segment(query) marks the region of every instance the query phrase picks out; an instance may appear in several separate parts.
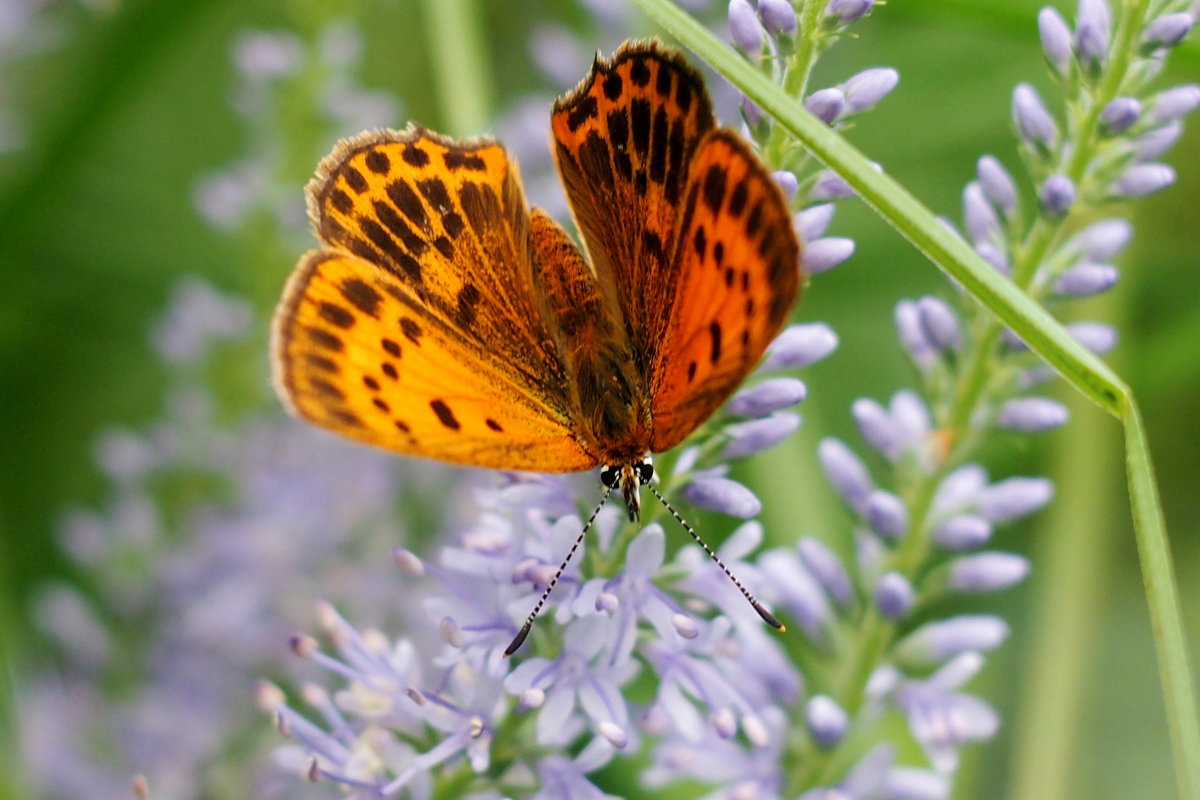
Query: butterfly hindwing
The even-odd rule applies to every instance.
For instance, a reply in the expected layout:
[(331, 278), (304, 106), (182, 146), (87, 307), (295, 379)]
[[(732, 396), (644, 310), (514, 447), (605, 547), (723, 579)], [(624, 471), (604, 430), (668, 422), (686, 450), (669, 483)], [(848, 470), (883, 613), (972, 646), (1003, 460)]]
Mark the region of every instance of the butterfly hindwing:
[(786, 200), (768, 172), (737, 133), (720, 128), (705, 136), (691, 161), (674, 257), (678, 279), (672, 290), (669, 322), (651, 364), (651, 387), (654, 428), (652, 450), (657, 453), (674, 447), (727, 398), (757, 362), (782, 326), (800, 288), (799, 248)]
[(624, 45), (610, 61), (597, 58), (589, 74), (574, 91), (557, 101), (551, 116), (555, 156), (572, 211), (601, 285), (620, 311), (638, 371), (644, 373), (666, 323), (664, 298), (674, 284), (669, 256), (684, 194), (689, 162), (702, 136), (715, 125), (711, 104), (701, 76), (676, 52), (668, 51), (651, 41)]
[(389, 270), (347, 254), (315, 250), (304, 257), (290, 281), (275, 318), (272, 349), (276, 385), (281, 398), (301, 417), (346, 436), (400, 453), (484, 467), (538, 471), (575, 471), (595, 466), (595, 460), (581, 449), (565, 416), (511, 376), (502, 359), (481, 352), (450, 322), (434, 312)]

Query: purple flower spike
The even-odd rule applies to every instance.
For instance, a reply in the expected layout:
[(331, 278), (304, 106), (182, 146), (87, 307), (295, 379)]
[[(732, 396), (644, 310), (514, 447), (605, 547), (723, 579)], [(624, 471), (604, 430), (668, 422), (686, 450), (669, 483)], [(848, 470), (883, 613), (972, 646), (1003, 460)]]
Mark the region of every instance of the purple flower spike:
[(826, 10), (826, 15), (837, 20), (841, 24), (849, 24), (859, 19), (868, 13), (873, 5), (873, 0), (830, 0)]
[(1043, 208), (1050, 217), (1060, 217), (1066, 213), (1074, 202), (1076, 197), (1076, 189), (1074, 184), (1067, 176), (1055, 174), (1049, 177), (1044, 181), (1039, 192), (1039, 198)]
[(1170, 186), (1175, 182), (1176, 174), (1173, 168), (1164, 164), (1154, 163), (1133, 165), (1117, 180), (1113, 187), (1114, 193), (1119, 196), (1128, 197), (1141, 197), (1156, 193)]
[(871, 68), (856, 74), (842, 84), (841, 88), (846, 99), (843, 115), (860, 113), (873, 107), (895, 88), (899, 79), (899, 73), (893, 68)]
[(986, 519), (976, 515), (965, 514), (952, 517), (939, 524), (934, 530), (933, 538), (946, 549), (957, 552), (975, 548), (987, 542), (992, 537), (992, 524)]
[(724, 431), (730, 438), (730, 442), (722, 449), (721, 458), (738, 458), (745, 457), (777, 445), (797, 430), (800, 424), (799, 415), (788, 412), (777, 412), (770, 416), (745, 422), (728, 425)]
[(936, 349), (926, 334), (921, 323), (917, 303), (905, 299), (897, 304), (894, 315), (899, 338), (915, 363), (923, 370), (927, 370), (935, 363), (937, 356)]
[(833, 330), (824, 324), (813, 323), (787, 327), (769, 346), (762, 370), (767, 371), (796, 367), (805, 367), (825, 358), (837, 347), (838, 339)]
[(1112, 135), (1124, 133), (1136, 123), (1141, 114), (1141, 104), (1136, 98), (1126, 97), (1118, 97), (1108, 103), (1102, 112), (1099, 119), (1106, 132)]
[(866, 512), (866, 517), (872, 528), (882, 536), (893, 541), (901, 538), (908, 529), (908, 509), (904, 502), (897, 495), (881, 490), (874, 490), (868, 497)]
[(1025, 557), (1015, 554), (999, 552), (989, 552), (958, 558), (950, 563), (947, 586), (955, 591), (973, 593), (982, 593), (998, 591), (1008, 588), (1022, 581), (1029, 573), (1030, 563)]
[(906, 433), (881, 405), (873, 400), (862, 398), (853, 402), (851, 410), (861, 434), (868, 444), (890, 461), (897, 461), (907, 438)]
[(733, 414), (744, 417), (761, 417), (797, 404), (805, 399), (807, 391), (806, 385), (798, 379), (787, 377), (779, 377), (766, 380), (750, 388), (737, 393), (729, 402), (728, 411)]
[(789, 0), (759, 0), (758, 5), (761, 18), (768, 32), (774, 35), (784, 34), (790, 36), (796, 32), (797, 26), (797, 20), (794, 8)]
[(963, 207), (964, 223), (968, 234), (972, 241), (976, 243), (998, 238), (1000, 231), (1000, 221), (994, 208), (988, 200), (980, 183), (976, 181), (970, 181), (963, 191)]
[(1151, 160), (1159, 158), (1169, 150), (1178, 140), (1182, 133), (1182, 124), (1178, 121), (1156, 128), (1138, 137), (1135, 141), (1137, 157), (1141, 160)]
[(990, 615), (962, 615), (925, 624), (905, 638), (897, 647), (897, 654), (901, 660), (916, 665), (926, 666), (943, 662), (967, 652), (987, 652), (999, 646), (1008, 636), (1009, 627), (1001, 617)]
[(822, 236), (830, 224), (836, 208), (833, 203), (824, 203), (806, 208), (794, 216), (794, 223), (802, 238), (806, 242), (812, 241)]
[(1011, 268), (1005, 253), (990, 242), (980, 242), (975, 244), (974, 248), (977, 254), (1000, 273), (1004, 275), (1010, 275)]
[(842, 607), (848, 607), (853, 599), (853, 586), (849, 575), (839, 558), (823, 543), (811, 537), (804, 537), (798, 543), (798, 552), (803, 563), (830, 597)]
[(962, 343), (962, 335), (957, 316), (947, 304), (938, 298), (931, 296), (925, 296), (916, 303), (921, 327), (928, 341), (938, 350), (958, 350)]
[(1096, 69), (1107, 61), (1111, 23), (1111, 14), (1106, 0), (1080, 0), (1077, 8), (1076, 21), (1075, 46), (1081, 63), (1086, 67)]
[(1035, 433), (1047, 431), (1061, 426), (1068, 421), (1069, 413), (1065, 406), (1053, 400), (1040, 397), (1025, 397), (1011, 400), (1006, 403), (998, 416), (997, 423), (1003, 427), (1026, 433)]
[(751, 129), (757, 128), (762, 123), (762, 110), (748, 97), (742, 96), (739, 106), (746, 124)]
[(1053, 8), (1047, 7), (1039, 11), (1038, 20), (1039, 32), (1043, 49), (1048, 60), (1061, 75), (1068, 72), (1073, 54), (1071, 30), (1059, 12)]
[(831, 437), (821, 440), (818, 450), (819, 459), (824, 470), (832, 485), (849, 505), (859, 513), (865, 513), (869, 496), (873, 488), (873, 483), (865, 465), (844, 443), (837, 439)]
[(985, 155), (978, 160), (977, 167), (977, 176), (984, 195), (989, 201), (1009, 216), (1014, 212), (1016, 204), (1016, 188), (1012, 177), (997, 159), (989, 155)]
[(1076, 239), (1077, 244), (1089, 260), (1098, 262), (1111, 260), (1124, 249), (1132, 236), (1133, 228), (1129, 221), (1121, 218), (1110, 218), (1091, 224), (1079, 233)]
[(874, 595), (874, 601), (880, 612), (886, 618), (892, 620), (900, 620), (910, 612), (915, 601), (915, 593), (910, 582), (900, 574), (896, 572), (889, 572), (881, 577), (875, 586)]
[(828, 749), (837, 745), (843, 738), (848, 726), (848, 715), (833, 699), (825, 695), (815, 695), (808, 702), (805, 713), (807, 725), (814, 739), (820, 747)]
[(699, 508), (716, 511), (743, 519), (748, 519), (758, 515), (761, 510), (761, 501), (745, 486), (732, 480), (724, 478), (701, 478), (691, 482), (683, 489), (682, 494), (687, 501)]
[(1188, 34), (1194, 22), (1191, 14), (1184, 12), (1179, 12), (1162, 16), (1154, 20), (1147, 26), (1143, 35), (1143, 43), (1150, 48), (1171, 47), (1182, 41)]
[(1044, 506), (1052, 498), (1054, 491), (1053, 482), (1044, 478), (1013, 477), (989, 486), (981, 491), (977, 501), (979, 513), (986, 518), (994, 522), (1010, 521), (1030, 514)]
[(1118, 337), (1115, 328), (1104, 323), (1088, 322), (1078, 322), (1067, 326), (1068, 332), (1087, 349), (1099, 355), (1107, 353), (1115, 347)]
[(806, 109), (827, 124), (832, 124), (841, 114), (846, 104), (846, 98), (841, 89), (834, 87), (819, 90), (810, 95), (804, 104)]
[(1118, 271), (1114, 266), (1106, 264), (1083, 263), (1066, 270), (1058, 279), (1055, 284), (1055, 291), (1062, 295), (1078, 297), (1086, 297), (1095, 295), (1106, 291), (1116, 283), (1118, 278)]
[(1147, 115), (1148, 122), (1153, 125), (1160, 125), (1174, 122), (1193, 111), (1200, 106), (1200, 85), (1190, 84), (1171, 88), (1159, 93), (1154, 100), (1152, 107)]
[(802, 257), (802, 263), (805, 271), (812, 275), (820, 274), (830, 270), (847, 260), (853, 255), (855, 248), (854, 240), (842, 237), (825, 237), (807, 243), (803, 250)]
[(1019, 133), (1024, 141), (1032, 147), (1045, 151), (1053, 150), (1058, 140), (1058, 127), (1033, 87), (1026, 83), (1021, 83), (1015, 88), (1013, 96), (1013, 114)]
[(773, 178), (784, 194), (789, 203), (795, 198), (798, 190), (798, 183), (795, 173), (785, 170), (782, 170), (771, 173)]
[(763, 44), (763, 30), (756, 16), (755, 11), (748, 0), (730, 0), (728, 7), (728, 19), (731, 37), (736, 46), (747, 54), (756, 56), (761, 52)]
[(817, 176), (813, 189), (810, 193), (810, 199), (818, 201), (851, 197), (855, 194), (849, 184), (836, 173), (830, 170), (822, 170)]

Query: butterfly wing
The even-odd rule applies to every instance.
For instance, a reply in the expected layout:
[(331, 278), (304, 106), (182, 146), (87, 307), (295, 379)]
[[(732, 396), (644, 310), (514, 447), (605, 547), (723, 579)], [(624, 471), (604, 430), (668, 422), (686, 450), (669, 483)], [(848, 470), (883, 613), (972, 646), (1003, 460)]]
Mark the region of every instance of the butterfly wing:
[(709, 416), (745, 377), (781, 326), (799, 288), (798, 245), (785, 199), (761, 163), (734, 132), (715, 129), (711, 103), (700, 75), (677, 54), (651, 41), (624, 45), (611, 61), (597, 59), (590, 74), (574, 91), (556, 103), (552, 118), (556, 157), (570, 204), (601, 286), (622, 318), (634, 364), (651, 399), (652, 433), (648, 446), (656, 453), (672, 448)]
[(326, 249), (305, 255), (290, 281), (275, 318), (272, 349), (276, 385), (285, 402), (302, 417), (350, 437), (402, 453), (485, 467), (545, 471), (577, 471), (597, 464), (573, 434), (565, 389), (567, 378), (535, 292), (528, 213), (518, 177), (502, 148), (491, 141), (455, 142), (415, 127), (403, 132), (373, 133), (343, 143), (323, 162), (308, 190), (310, 216)]
[(716, 410), (755, 365), (786, 320), (800, 287), (799, 246), (785, 198), (765, 168), (738, 134), (722, 128), (705, 136), (691, 161), (674, 257), (678, 278), (671, 297), (669, 323), (653, 356), (650, 381), (654, 427), (652, 446), (654, 453), (672, 448)]
[(571, 207), (603, 291), (616, 302), (639, 373), (647, 375), (648, 359), (668, 324), (663, 287), (673, 286), (671, 253), (691, 158), (703, 135), (715, 125), (711, 104), (701, 76), (678, 54), (651, 41), (625, 44), (610, 61), (597, 58), (588, 76), (569, 94), (557, 101), (551, 117), (555, 156)]

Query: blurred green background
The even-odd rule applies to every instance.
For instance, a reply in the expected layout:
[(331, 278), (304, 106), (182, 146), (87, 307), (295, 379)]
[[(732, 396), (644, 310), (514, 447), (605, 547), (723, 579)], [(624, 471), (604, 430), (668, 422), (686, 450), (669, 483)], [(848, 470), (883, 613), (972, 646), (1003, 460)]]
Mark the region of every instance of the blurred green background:
[[(636, 12), (605, 27), (576, 3), (521, 0), (461, 0), (479, 42), (469, 55), (442, 47), (436, 19), (461, 3), (377, 0), (373, 2), (162, 0), (30, 4), (31, 21), (1, 20), (0, 107), (20, 120), (25, 136), (0, 153), (0, 482), (0, 658), (7, 667), (3, 702), (8, 731), (0, 741), (10, 794), (20, 787), (20, 758), (11, 724), (26, 678), (53, 663), (29, 617), (31, 594), (51, 576), (87, 585), (59, 553), (54, 535), (65, 507), (102, 501), (106, 484), (93, 462), (94, 434), (110, 425), (136, 426), (163, 409), (164, 368), (149, 344), (149, 330), (181, 275), (195, 274), (251, 301), (259, 316), (253, 343), (220, 373), (229, 413), (275, 407), (266, 385), (266, 319), (297, 256), (311, 242), (274, 234), (274, 221), (259, 214), (230, 231), (204, 221), (193, 202), (199, 179), (244, 157), (263, 129), (236, 112), (232, 42), (245, 30), (306, 31), (339, 17), (356, 22), (365, 36), (359, 84), (398, 97), (400, 117), (457, 135), (479, 134), (520, 96), (563, 90), (534, 66), (529, 31), (549, 20), (565, 26), (589, 47), (611, 48), (617, 40), (655, 32)], [(1073, 423), (1055, 434), (997, 440), (987, 455), (993, 476), (1048, 474), (1060, 488), (1054, 505), (1001, 543), (1034, 559), (1034, 576), (1020, 588), (967, 607), (1001, 611), (1013, 625), (1013, 638), (992, 658), (980, 691), (1000, 708), (1006, 723), (996, 742), (970, 750), (968, 777), (956, 796), (999, 799), (1038, 784), (1037, 753), (1070, 780), (1071, 796), (1167, 798), (1174, 786), (1151, 642), (1126, 500), (1119, 426), (1096, 410), (1072, 399)], [(830, 85), (867, 66), (895, 66), (901, 73), (900, 87), (848, 134), (856, 144), (939, 213), (959, 218), (960, 192), (983, 152), (1018, 167), (1008, 111), (1012, 85), (1026, 79), (1054, 98), (1036, 36), (1037, 1), (924, 0), (883, 5), (820, 63), (815, 85)], [(1178, 169), (1178, 186), (1129, 207), (1137, 234), (1120, 261), (1122, 279), (1112, 296), (1078, 305), (1070, 313), (1119, 323), (1123, 339), (1109, 360), (1136, 391), (1147, 419), (1193, 643), (1200, 632), (1200, 546), (1196, 535), (1200, 509), (1200, 257), (1200, 137), (1191, 126), (1166, 160)], [(818, 438), (831, 434), (858, 442), (847, 407), (859, 395), (883, 400), (912, 380), (891, 329), (895, 301), (946, 288), (944, 278), (858, 203), (841, 205), (831, 233), (855, 238), (858, 252), (849, 263), (815, 281), (797, 319), (829, 322), (842, 338), (836, 355), (811, 372), (803, 437), (748, 469), (765, 502), (764, 520), (775, 540), (791, 538), (826, 519), (833, 501), (811, 453)], [(276, 163), (279, 178), (301, 183), (333, 142), (317, 111), (298, 102), (299, 91), (271, 111), (288, 136)], [(1045, 752), (1030, 708), (1055, 680), (1084, 686), (1069, 750)], [(1027, 657), (1058, 612), (1068, 627), (1052, 629), (1064, 655), (1044, 673), (1031, 674)], [(1200, 80), (1200, 49), (1193, 41), (1175, 51), (1161, 86)], [(476, 81), (488, 107), (465, 108), (436, 89)], [(725, 3), (712, 2), (707, 18), (720, 18)], [(587, 59), (564, 70), (581, 78)]]

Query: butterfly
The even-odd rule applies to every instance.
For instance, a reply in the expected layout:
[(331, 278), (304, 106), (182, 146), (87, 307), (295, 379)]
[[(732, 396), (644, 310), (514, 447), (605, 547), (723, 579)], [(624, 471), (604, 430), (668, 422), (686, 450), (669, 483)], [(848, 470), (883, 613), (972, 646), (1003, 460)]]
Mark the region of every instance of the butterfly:
[(322, 248), (304, 254), (287, 284), (272, 326), (274, 383), (284, 404), (301, 418), (356, 440), (403, 454), (501, 470), (571, 472), (598, 468), (607, 492), (620, 490), (631, 522), (639, 518), (639, 488), (654, 476), (649, 454), (671, 450), (711, 416), (751, 370), (785, 321), (800, 289), (799, 245), (784, 195), (746, 142), (731, 129), (718, 127), (703, 79), (679, 53), (653, 41), (628, 42), (608, 61), (599, 57), (577, 88), (555, 101), (551, 115), (552, 149), (584, 250), (544, 211), (528, 208), (515, 161), (490, 137), (456, 141), (412, 124), (404, 131), (371, 131), (338, 143), (307, 187), (308, 212)]

